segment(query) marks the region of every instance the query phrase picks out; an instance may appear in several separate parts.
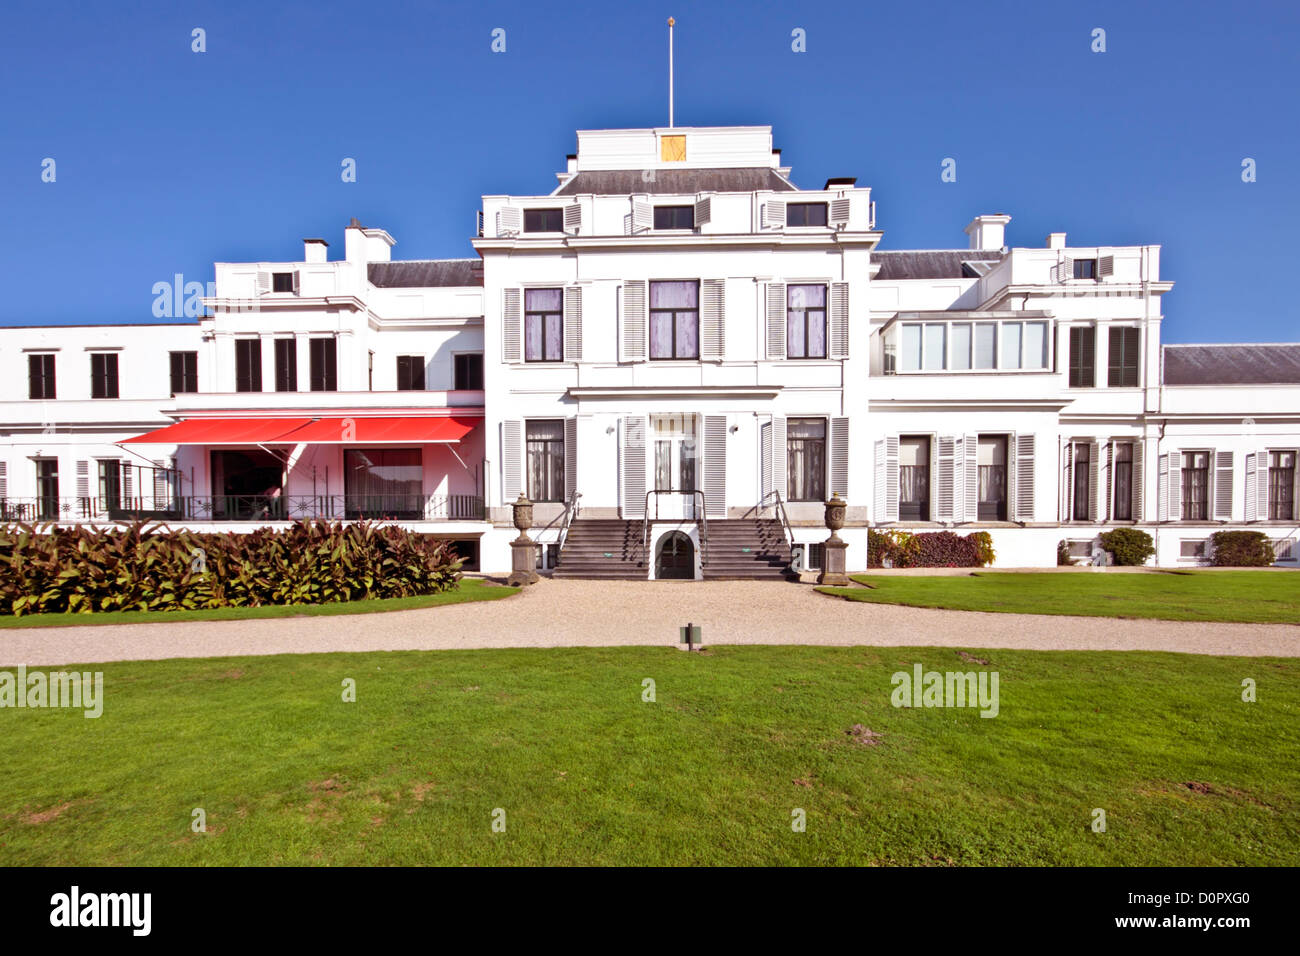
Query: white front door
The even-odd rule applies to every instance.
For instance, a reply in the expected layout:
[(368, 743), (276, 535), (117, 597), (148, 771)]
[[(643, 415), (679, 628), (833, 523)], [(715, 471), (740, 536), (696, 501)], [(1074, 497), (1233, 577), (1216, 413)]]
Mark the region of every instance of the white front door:
[(651, 500), (650, 517), (656, 517), (656, 498), (658, 507), (657, 517), (669, 520), (693, 520), (696, 516), (697, 496), (693, 493), (697, 488), (697, 470), (698, 452), (696, 416), (688, 415), (660, 415), (652, 417), (653, 489), (657, 492)]

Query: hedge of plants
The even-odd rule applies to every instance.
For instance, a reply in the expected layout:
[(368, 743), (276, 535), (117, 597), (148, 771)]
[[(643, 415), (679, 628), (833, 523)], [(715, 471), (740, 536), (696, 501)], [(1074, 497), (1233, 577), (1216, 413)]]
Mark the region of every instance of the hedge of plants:
[(1155, 554), (1154, 542), (1149, 534), (1136, 528), (1122, 527), (1098, 535), (1102, 550), (1113, 553), (1115, 565), (1124, 566), (1140, 566), (1146, 564), (1147, 560)]
[(868, 567), (881, 568), (886, 560), (895, 568), (950, 567), (982, 567), (992, 563), (995, 556), (990, 533), (982, 531), (963, 536), (949, 531), (914, 533), (902, 531), (868, 529)]
[(1268, 567), (1275, 563), (1276, 557), (1272, 543), (1263, 532), (1252, 531), (1219, 531), (1211, 535), (1212, 548), (1211, 565), (1222, 567)]
[(284, 529), (261, 528), (247, 533), (211, 533), (172, 529), (142, 522), (123, 528), (56, 527), (52, 525), (17, 525), (0, 528), (0, 614), (14, 614), (143, 610), (151, 611), (328, 603), (434, 594), (454, 588), (460, 577), (460, 561), (447, 542), (393, 526), (302, 521)]

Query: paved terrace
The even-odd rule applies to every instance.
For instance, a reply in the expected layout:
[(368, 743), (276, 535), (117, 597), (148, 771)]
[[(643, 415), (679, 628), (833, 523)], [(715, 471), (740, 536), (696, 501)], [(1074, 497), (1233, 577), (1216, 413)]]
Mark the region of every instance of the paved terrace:
[(1276, 624), (1232, 624), (958, 612), (852, 602), (820, 595), (807, 585), (755, 582), (603, 582), (545, 579), (516, 596), (500, 601), (381, 613), (233, 621), (208, 621), (18, 629), (0, 631), (0, 666), (65, 664), (125, 660), (349, 651), (640, 645), (676, 645), (679, 626), (689, 621), (702, 626), (705, 644), (932, 645), (953, 647), (1091, 650), (1154, 650), (1217, 655), (1300, 656), (1300, 626)]

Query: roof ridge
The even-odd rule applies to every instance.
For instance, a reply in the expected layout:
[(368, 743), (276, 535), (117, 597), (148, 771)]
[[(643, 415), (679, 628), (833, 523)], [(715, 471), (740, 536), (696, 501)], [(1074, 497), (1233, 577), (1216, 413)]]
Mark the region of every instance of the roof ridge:
[(1300, 342), (1245, 343), (1241, 342), (1233, 342), (1231, 343), (1162, 343), (1162, 348), (1177, 348), (1182, 347), (1193, 348), (1253, 347), (1300, 347)]

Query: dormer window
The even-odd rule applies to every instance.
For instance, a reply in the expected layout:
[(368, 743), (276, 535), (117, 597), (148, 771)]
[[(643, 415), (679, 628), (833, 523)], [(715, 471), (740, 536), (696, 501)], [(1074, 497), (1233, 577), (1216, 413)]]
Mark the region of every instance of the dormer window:
[(828, 223), (828, 204), (824, 202), (815, 203), (786, 203), (786, 227), (815, 226), (825, 227)]
[(563, 212), (562, 208), (546, 208), (544, 209), (528, 209), (524, 211), (524, 232), (528, 233), (539, 232), (546, 232), (559, 233), (564, 231)]
[(1097, 271), (1097, 261), (1094, 257), (1089, 259), (1073, 259), (1073, 277), (1077, 279), (1095, 279)]
[(654, 210), (654, 230), (693, 230), (695, 223), (694, 206), (690, 205), (683, 206), (656, 206)]
[(273, 292), (280, 293), (291, 293), (294, 291), (293, 272), (277, 272), (272, 274), (273, 288)]

